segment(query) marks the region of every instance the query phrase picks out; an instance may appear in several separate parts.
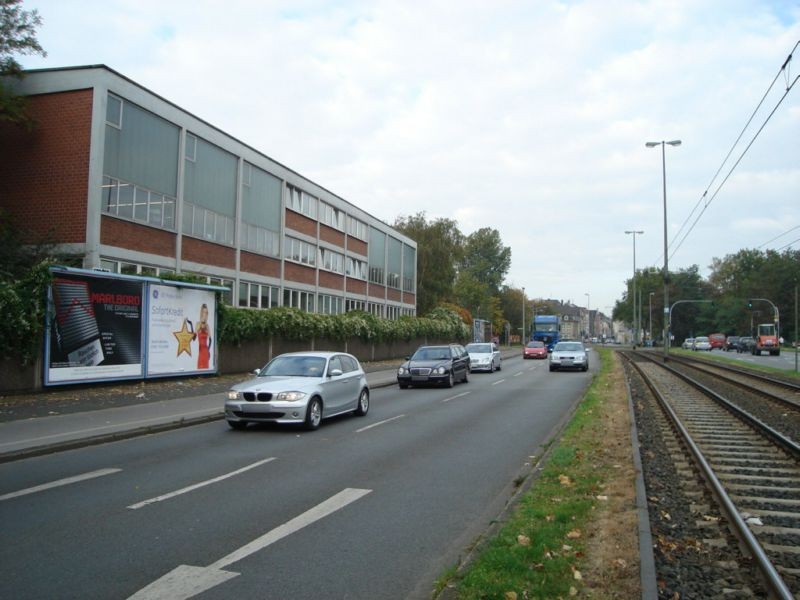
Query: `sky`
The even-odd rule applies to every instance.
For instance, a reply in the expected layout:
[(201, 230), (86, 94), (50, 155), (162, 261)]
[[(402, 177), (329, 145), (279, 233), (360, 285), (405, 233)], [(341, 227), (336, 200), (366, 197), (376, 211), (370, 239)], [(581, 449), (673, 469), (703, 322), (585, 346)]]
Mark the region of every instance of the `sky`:
[[(781, 67), (800, 39), (800, 4), (797, 0), (511, 1), (439, 0), (343, 1), (24, 0), (22, 8), (38, 10), (44, 22), (37, 36), (48, 57), (19, 56), (25, 69), (105, 64), (388, 223), (424, 210), (428, 218), (454, 218), (466, 235), (482, 227), (496, 228), (513, 253), (506, 284), (524, 288), (529, 298), (555, 298), (610, 313), (633, 272), (634, 236), (637, 268), (663, 266), (664, 212), (661, 147), (646, 148), (647, 141), (682, 140), (665, 151), (668, 255), (671, 271), (697, 265), (705, 278), (713, 261), (745, 249), (800, 249), (800, 83), (786, 92), (800, 72), (800, 46), (783, 72)], [(718, 170), (754, 111), (755, 117), (715, 179)]]

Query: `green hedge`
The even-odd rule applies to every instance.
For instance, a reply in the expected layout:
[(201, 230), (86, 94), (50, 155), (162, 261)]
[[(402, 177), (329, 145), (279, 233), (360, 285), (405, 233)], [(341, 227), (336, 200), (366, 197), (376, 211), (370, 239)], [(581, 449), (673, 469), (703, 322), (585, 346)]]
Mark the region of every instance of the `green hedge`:
[(52, 278), (49, 268), (53, 263), (45, 261), (28, 270), (20, 279), (4, 278), (0, 281), (0, 336), (3, 341), (1, 357), (6, 358), (19, 358), (25, 365), (35, 358), (41, 346), (45, 318), (46, 292)]
[(308, 313), (295, 308), (279, 307), (263, 310), (249, 310), (220, 305), (218, 335), (221, 342), (235, 344), (272, 336), (290, 340), (307, 340), (313, 338), (323, 338), (336, 341), (343, 341), (356, 338), (369, 342), (405, 341), (426, 337), (461, 341), (469, 338), (470, 331), (457, 314), (447, 309), (437, 308), (426, 317), (401, 317), (396, 320), (380, 319), (366, 312), (354, 311), (339, 315), (327, 315)]

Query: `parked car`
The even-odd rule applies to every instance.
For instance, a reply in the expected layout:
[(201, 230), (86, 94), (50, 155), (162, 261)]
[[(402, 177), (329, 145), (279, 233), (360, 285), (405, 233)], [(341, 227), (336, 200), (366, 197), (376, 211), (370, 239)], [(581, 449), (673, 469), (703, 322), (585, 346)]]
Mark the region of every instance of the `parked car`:
[(470, 363), (469, 355), (463, 346), (456, 344), (435, 346), (422, 346), (398, 368), (397, 379), (400, 388), (405, 389), (411, 385), (442, 384), (451, 388), (457, 380), (468, 384), (469, 379)]
[(695, 338), (692, 346), (692, 350), (697, 351), (712, 351), (712, 346), (709, 337), (705, 336), (699, 336)]
[(491, 372), (502, 369), (502, 359), (501, 354), (497, 346), (493, 343), (470, 343), (465, 347), (470, 359), (470, 371), (483, 370)]
[(683, 349), (690, 350), (693, 348), (694, 340), (694, 338), (686, 338), (683, 343), (682, 346)]
[(544, 342), (540, 341), (532, 341), (527, 344), (523, 350), (523, 359), (546, 359), (548, 356), (547, 348)]
[(736, 349), (737, 353), (750, 353), (755, 346), (755, 339), (750, 336), (744, 336), (739, 338)]
[(736, 350), (740, 337), (738, 336), (728, 336), (726, 339), (725, 344), (723, 349), (727, 352), (727, 351)]
[(719, 333), (713, 333), (708, 336), (709, 341), (711, 345), (711, 349), (724, 349), (726, 341), (726, 338), (725, 334)]
[(583, 371), (587, 371), (589, 367), (589, 363), (588, 354), (582, 342), (578, 341), (561, 341), (555, 345), (550, 355), (549, 366), (549, 370), (553, 371), (561, 369), (578, 369)]
[(318, 428), (322, 419), (350, 412), (360, 416), (366, 415), (369, 408), (369, 389), (364, 371), (356, 358), (348, 354), (332, 352), (300, 352), (278, 355), (260, 370), (256, 370), (256, 377), (236, 385), (228, 392), (225, 404), (225, 418), (232, 429), (244, 429), (248, 423), (272, 422), (277, 423), (302, 423), (309, 431)]

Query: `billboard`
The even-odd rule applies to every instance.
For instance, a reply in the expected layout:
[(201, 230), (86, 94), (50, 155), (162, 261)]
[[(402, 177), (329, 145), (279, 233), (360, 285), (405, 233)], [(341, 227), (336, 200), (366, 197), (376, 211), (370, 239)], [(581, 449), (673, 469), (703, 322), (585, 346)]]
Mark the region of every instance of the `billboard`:
[(111, 379), (139, 378), (143, 376), (142, 342), (142, 310), (144, 283), (136, 281), (58, 272), (54, 277), (49, 293), (45, 348), (45, 384), (84, 382)]
[(147, 376), (161, 376), (175, 374), (216, 373), (216, 354), (215, 350), (216, 334), (216, 295), (211, 290), (153, 284), (148, 284), (147, 322), (146, 334), (147, 344)]

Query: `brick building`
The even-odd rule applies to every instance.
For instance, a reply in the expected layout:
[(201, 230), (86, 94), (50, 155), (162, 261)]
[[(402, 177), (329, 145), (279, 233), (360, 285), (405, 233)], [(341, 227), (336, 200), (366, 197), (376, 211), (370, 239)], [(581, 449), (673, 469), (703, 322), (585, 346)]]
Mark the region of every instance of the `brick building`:
[(38, 125), (31, 131), (5, 123), (0, 124), (0, 205), (27, 229), (39, 234), (52, 231), (61, 254), (75, 257), (76, 266), (132, 274), (191, 273), (232, 289), (224, 301), (239, 307), (262, 308), (284, 305), (332, 315), (359, 308), (389, 319), (416, 313), (416, 243), (349, 202), (104, 65), (28, 71), (17, 91), (28, 96), (29, 111)]

